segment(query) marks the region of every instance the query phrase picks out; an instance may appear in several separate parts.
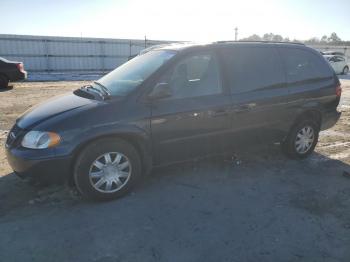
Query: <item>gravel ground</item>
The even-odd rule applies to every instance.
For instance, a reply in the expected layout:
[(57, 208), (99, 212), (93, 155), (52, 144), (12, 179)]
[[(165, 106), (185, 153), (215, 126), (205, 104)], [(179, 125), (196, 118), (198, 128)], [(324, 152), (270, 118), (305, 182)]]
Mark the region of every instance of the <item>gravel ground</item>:
[(15, 119), (26, 110), (37, 103), (55, 95), (73, 90), (87, 82), (54, 82), (16, 83), (13, 89), (0, 92), (0, 145), (0, 261), (241, 261), (350, 261), (350, 138), (350, 76), (342, 78), (343, 94), (340, 109), (343, 113), (341, 119), (335, 127), (322, 133), (315, 153), (308, 159), (301, 161), (287, 160), (280, 152), (278, 146), (267, 146), (238, 154), (238, 163), (229, 158), (214, 158), (155, 170), (149, 178), (142, 180), (133, 193), (119, 200), (105, 203), (84, 202), (73, 189), (57, 186), (42, 188), (28, 185), (12, 174), (3, 152), (4, 140)]

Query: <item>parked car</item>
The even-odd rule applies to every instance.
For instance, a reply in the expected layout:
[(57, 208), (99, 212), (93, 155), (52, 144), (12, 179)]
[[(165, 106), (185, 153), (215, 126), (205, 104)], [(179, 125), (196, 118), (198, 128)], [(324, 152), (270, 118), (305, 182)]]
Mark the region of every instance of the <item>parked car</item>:
[(27, 78), (27, 73), (24, 69), (23, 63), (21, 62), (10, 61), (6, 59), (0, 57), (0, 88), (6, 88), (8, 85), (9, 81), (13, 82), (14, 81), (23, 80)]
[(324, 55), (335, 55), (340, 56), (344, 56), (346, 55), (342, 52), (336, 51), (321, 51), (321, 54)]
[(336, 55), (324, 55), (324, 56), (330, 64), (336, 73), (337, 74), (347, 74), (349, 71), (349, 67), (347, 63), (347, 59), (345, 57)]
[(291, 158), (302, 159), (312, 154), (318, 140), (319, 131), (332, 127), (340, 117), (337, 107), (341, 96), (340, 81), (329, 65), (317, 51), (301, 44), (281, 43), (269, 43), (219, 42), (202, 45), (173, 45), (152, 50), (129, 61), (92, 84), (81, 88), (68, 95), (58, 97), (31, 109), (18, 119), (9, 134), (6, 143), (7, 159), (14, 171), (21, 177), (34, 177), (56, 182), (69, 180), (74, 182), (78, 189), (84, 196), (95, 199), (113, 199), (121, 196), (129, 191), (142, 174), (148, 174), (152, 167), (217, 154), (235, 149), (242, 150), (257, 143), (280, 142), (284, 152)]

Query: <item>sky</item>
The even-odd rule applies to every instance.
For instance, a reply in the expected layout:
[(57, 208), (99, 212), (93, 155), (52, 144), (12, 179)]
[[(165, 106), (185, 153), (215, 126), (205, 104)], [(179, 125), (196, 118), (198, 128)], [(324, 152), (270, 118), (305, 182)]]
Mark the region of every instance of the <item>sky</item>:
[(225, 1), (221, 0), (200, 1), (182, 0), (147, 0), (143, 1), (129, 0), (29, 0), (0, 0), (0, 34), (15, 34), (88, 37), (123, 38), (140, 39), (146, 35), (147, 39), (160, 40), (199, 41), (230, 40), (234, 39), (234, 28), (238, 27), (238, 38), (243, 38), (255, 34), (274, 33), (292, 39), (304, 40), (314, 37), (320, 37), (336, 32), (342, 40), (350, 40), (350, 0), (260, 0)]

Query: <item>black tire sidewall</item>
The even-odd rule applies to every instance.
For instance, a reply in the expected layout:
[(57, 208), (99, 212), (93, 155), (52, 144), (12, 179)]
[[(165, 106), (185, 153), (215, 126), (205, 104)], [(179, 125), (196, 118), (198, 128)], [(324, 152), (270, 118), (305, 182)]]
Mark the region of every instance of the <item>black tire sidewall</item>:
[[(110, 200), (118, 198), (128, 193), (135, 184), (141, 172), (141, 165), (140, 158), (137, 152), (133, 146), (127, 142), (121, 139), (100, 139), (90, 144), (82, 151), (77, 159), (74, 170), (74, 181), (77, 188), (84, 197), (89, 199), (96, 200)], [(119, 152), (125, 155), (129, 159), (132, 169), (130, 178), (127, 183), (120, 190), (113, 193), (103, 193), (96, 190), (91, 184), (89, 176), (89, 173), (91, 165), (98, 157), (107, 152)]]
[[(320, 128), (318, 124), (313, 121), (309, 120), (304, 120), (296, 124), (291, 128), (287, 137), (282, 146), (283, 146), (283, 151), (290, 157), (294, 159), (302, 159), (307, 157), (313, 152), (315, 147), (316, 147), (318, 141), (319, 133)], [(307, 152), (302, 154), (296, 151), (295, 144), (296, 137), (298, 133), (301, 129), (305, 127), (306, 126), (310, 126), (313, 128), (315, 137), (314, 141), (311, 147)]]

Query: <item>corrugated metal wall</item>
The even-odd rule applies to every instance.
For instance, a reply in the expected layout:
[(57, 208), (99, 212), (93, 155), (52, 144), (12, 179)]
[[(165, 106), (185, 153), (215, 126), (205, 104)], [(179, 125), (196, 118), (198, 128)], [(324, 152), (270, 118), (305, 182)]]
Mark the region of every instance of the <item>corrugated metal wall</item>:
[(63, 37), (36, 36), (16, 35), (8, 35), (0, 34), (0, 56), (10, 60), (23, 61), (25, 65), (26, 71), (32, 72), (108, 72), (128, 60), (129, 57), (139, 53), (144, 48), (157, 44), (166, 43), (162, 41), (115, 39), (93, 38)]
[[(129, 57), (139, 53), (143, 48), (157, 44), (166, 43), (165, 41), (151, 41), (139, 40), (117, 39), (93, 38), (65, 37), (34, 36), (22, 35), (10, 35), (0, 34), (0, 56), (10, 60), (23, 61), (28, 72), (71, 72), (84, 73), (93, 72), (104, 73), (110, 71), (128, 60)], [(314, 45), (313, 48), (320, 50), (331, 50), (344, 52), (350, 60), (350, 46), (336, 46)]]

